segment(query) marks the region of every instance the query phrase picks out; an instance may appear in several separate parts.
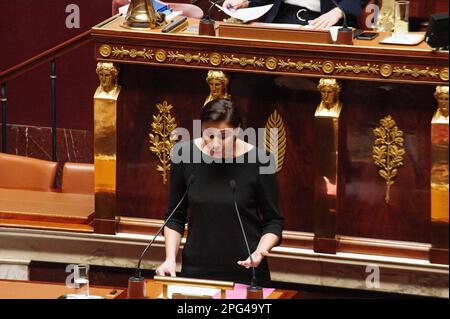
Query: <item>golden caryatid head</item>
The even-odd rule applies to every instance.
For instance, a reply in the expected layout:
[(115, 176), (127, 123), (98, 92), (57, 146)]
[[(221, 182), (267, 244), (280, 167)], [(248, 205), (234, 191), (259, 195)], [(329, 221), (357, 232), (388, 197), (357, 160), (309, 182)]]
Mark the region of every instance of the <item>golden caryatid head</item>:
[(99, 78), (100, 84), (100, 86), (105, 93), (108, 93), (112, 91), (116, 88), (117, 88), (117, 79), (119, 71), (118, 67), (116, 67), (113, 63), (105, 62), (98, 62), (96, 72)]
[(437, 86), (434, 96), (436, 99), (438, 103), (438, 110), (440, 114), (441, 115), (445, 117), (449, 117), (449, 86)]
[(339, 94), (341, 90), (341, 85), (335, 80), (337, 79), (332, 79), (322, 78), (319, 82), (318, 88), (320, 92), (322, 100), (321, 102), (321, 106), (329, 110), (333, 109), (338, 107), (340, 103), (339, 100)]
[(208, 84), (210, 89), (210, 93), (205, 102), (205, 104), (212, 100), (221, 98), (222, 99), (229, 99), (232, 97), (228, 93), (229, 76), (222, 71), (216, 70), (209, 70), (206, 80)]

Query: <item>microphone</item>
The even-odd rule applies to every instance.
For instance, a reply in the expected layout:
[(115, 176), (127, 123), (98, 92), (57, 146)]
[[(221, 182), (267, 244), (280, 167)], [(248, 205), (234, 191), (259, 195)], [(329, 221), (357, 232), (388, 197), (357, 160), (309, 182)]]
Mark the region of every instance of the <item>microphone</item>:
[(210, 18), (212, 9), (215, 5), (225, 0), (218, 0), (214, 1), (210, 0), (208, 1), (212, 4), (211, 5), (208, 10), (206, 16), (200, 20), (199, 25), (199, 29), (198, 34), (201, 35), (214, 36), (216, 35), (215, 26), (215, 22), (214, 20)]
[(348, 26), (347, 17), (345, 12), (337, 2), (336, 0), (331, 0), (336, 7), (342, 12), (343, 16), (343, 27), (338, 31), (347, 31), (351, 30)]
[(141, 266), (142, 260), (149, 248), (152, 246), (156, 239), (163, 230), (166, 225), (183, 201), (187, 195), (189, 189), (196, 179), (195, 175), (190, 175), (185, 191), (183, 195), (180, 200), (162, 225), (154, 236), (152, 240), (146, 247), (142, 252), (139, 258), (137, 266), (135, 271), (135, 275), (129, 278), (128, 287), (128, 298), (145, 298), (145, 291), (144, 278), (141, 274)]
[(348, 26), (347, 17), (346, 13), (345, 12), (337, 2), (336, 0), (331, 0), (336, 7), (342, 12), (343, 18), (343, 27), (338, 29), (338, 34), (336, 44), (340, 44), (353, 45), (353, 38), (354, 34), (353, 33), (353, 29)]
[(246, 234), (242, 222), (240, 215), (239, 209), (237, 205), (236, 192), (236, 181), (234, 180), (230, 180), (229, 184), (233, 194), (234, 204), (235, 209), (238, 219), (239, 223), (244, 239), (247, 251), (251, 262), (252, 274), (251, 285), (247, 289), (247, 299), (263, 299), (263, 295), (262, 288), (257, 285), (256, 270), (255, 270), (253, 258), (250, 250)]
[(221, 3), (219, 2), (224, 2), (224, 0), (218, 0), (214, 1), (210, 0), (208, 1), (212, 4), (211, 5), (208, 10), (207, 15), (205, 18), (207, 20), (212, 20), (210, 19), (211, 13), (211, 12), (213, 8), (215, 5)]

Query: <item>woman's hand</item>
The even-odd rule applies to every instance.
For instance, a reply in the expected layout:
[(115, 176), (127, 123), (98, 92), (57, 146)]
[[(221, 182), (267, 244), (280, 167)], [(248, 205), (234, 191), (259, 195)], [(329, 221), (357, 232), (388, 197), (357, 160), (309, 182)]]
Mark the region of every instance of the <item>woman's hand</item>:
[(309, 20), (309, 25), (313, 27), (315, 29), (325, 29), (329, 28), (334, 25), (341, 19), (343, 18), (343, 14), (341, 10), (339, 8), (335, 8), (324, 14), (313, 20)]
[(159, 276), (165, 276), (166, 274), (170, 274), (171, 277), (176, 277), (176, 264), (175, 260), (170, 259), (166, 259), (156, 270), (156, 274)]
[[(252, 253), (253, 262), (253, 266), (257, 268), (264, 258), (265, 257), (269, 255), (269, 252), (266, 250), (256, 250), (256, 251)], [(252, 266), (250, 259), (250, 257), (249, 257), (244, 261), (239, 261), (237, 262), (239, 265), (244, 267), (248, 269), (249, 268)]]
[(247, 0), (225, 0), (221, 7), (223, 7), (231, 11), (235, 11), (240, 8), (247, 8), (249, 5), (249, 1)]

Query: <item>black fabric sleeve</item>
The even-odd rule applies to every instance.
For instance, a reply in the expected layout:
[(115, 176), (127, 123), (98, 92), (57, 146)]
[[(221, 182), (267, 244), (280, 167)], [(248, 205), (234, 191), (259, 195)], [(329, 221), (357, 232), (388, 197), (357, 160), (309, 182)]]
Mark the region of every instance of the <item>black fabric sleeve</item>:
[(358, 18), (362, 15), (362, 12), (364, 8), (368, 2), (368, 0), (343, 0), (343, 1), (339, 3), (339, 4), (344, 12), (348, 15), (352, 15), (353, 17)]
[[(168, 217), (181, 199), (183, 195), (186, 190), (186, 182), (184, 178), (183, 169), (183, 162), (175, 163), (171, 161), (170, 171), (169, 192), (169, 199), (167, 211), (165, 215), (165, 219), (169, 218)], [(167, 227), (176, 231), (183, 235), (185, 227), (187, 216), (188, 199), (187, 195), (166, 225)]]
[(284, 225), (284, 218), (281, 214), (279, 204), (279, 188), (276, 173), (268, 174), (262, 174), (259, 171), (258, 186), (258, 197), (262, 219), (263, 235), (267, 233), (272, 233), (280, 237), (276, 246), (280, 245), (282, 241), (282, 232)]
[(249, 0), (249, 7), (254, 7), (266, 5), (271, 4), (275, 1), (273, 0)]

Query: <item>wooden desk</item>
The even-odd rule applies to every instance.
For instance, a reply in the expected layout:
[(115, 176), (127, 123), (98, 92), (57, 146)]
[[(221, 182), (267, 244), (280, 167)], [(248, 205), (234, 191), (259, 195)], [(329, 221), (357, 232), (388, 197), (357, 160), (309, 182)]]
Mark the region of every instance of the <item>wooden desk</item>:
[[(162, 293), (162, 284), (160, 283), (156, 283), (151, 279), (147, 280), (146, 279), (147, 285), (147, 293), (149, 298), (151, 299), (155, 299), (159, 297)], [(296, 291), (289, 290), (275, 289), (268, 297), (267, 299), (292, 299), (296, 296), (298, 292)]]
[[(61, 296), (67, 294), (74, 294), (74, 289), (66, 287), (64, 284), (53, 283), (7, 280), (0, 280), (0, 299), (56, 299)], [(123, 297), (124, 290), (110, 287), (102, 287), (90, 286), (90, 294), (98, 296), (105, 297), (115, 290), (117, 291), (115, 294), (117, 299)], [(110, 299), (114, 299), (112, 296)]]
[[(7, 280), (0, 280), (0, 299), (56, 299), (62, 295), (67, 294), (73, 294), (74, 290), (65, 286), (64, 284), (54, 283)], [(105, 297), (113, 291), (117, 290), (116, 297), (111, 299), (125, 299), (127, 295), (126, 289), (122, 289), (109, 287), (90, 286), (90, 294)], [(292, 299), (297, 295), (297, 291), (287, 290), (281, 290), (277, 289), (271, 293), (267, 299)], [(153, 282), (150, 278), (147, 282), (147, 288), (149, 299), (156, 299), (162, 292), (162, 284)]]
[(94, 209), (94, 195), (75, 194), (55, 192), (48, 192), (14, 189), (8, 189), (0, 188), (0, 225), (34, 227), (38, 228), (47, 226), (51, 228), (62, 229), (68, 230), (68, 225), (74, 225), (78, 231), (89, 230), (89, 223), (92, 221)]

